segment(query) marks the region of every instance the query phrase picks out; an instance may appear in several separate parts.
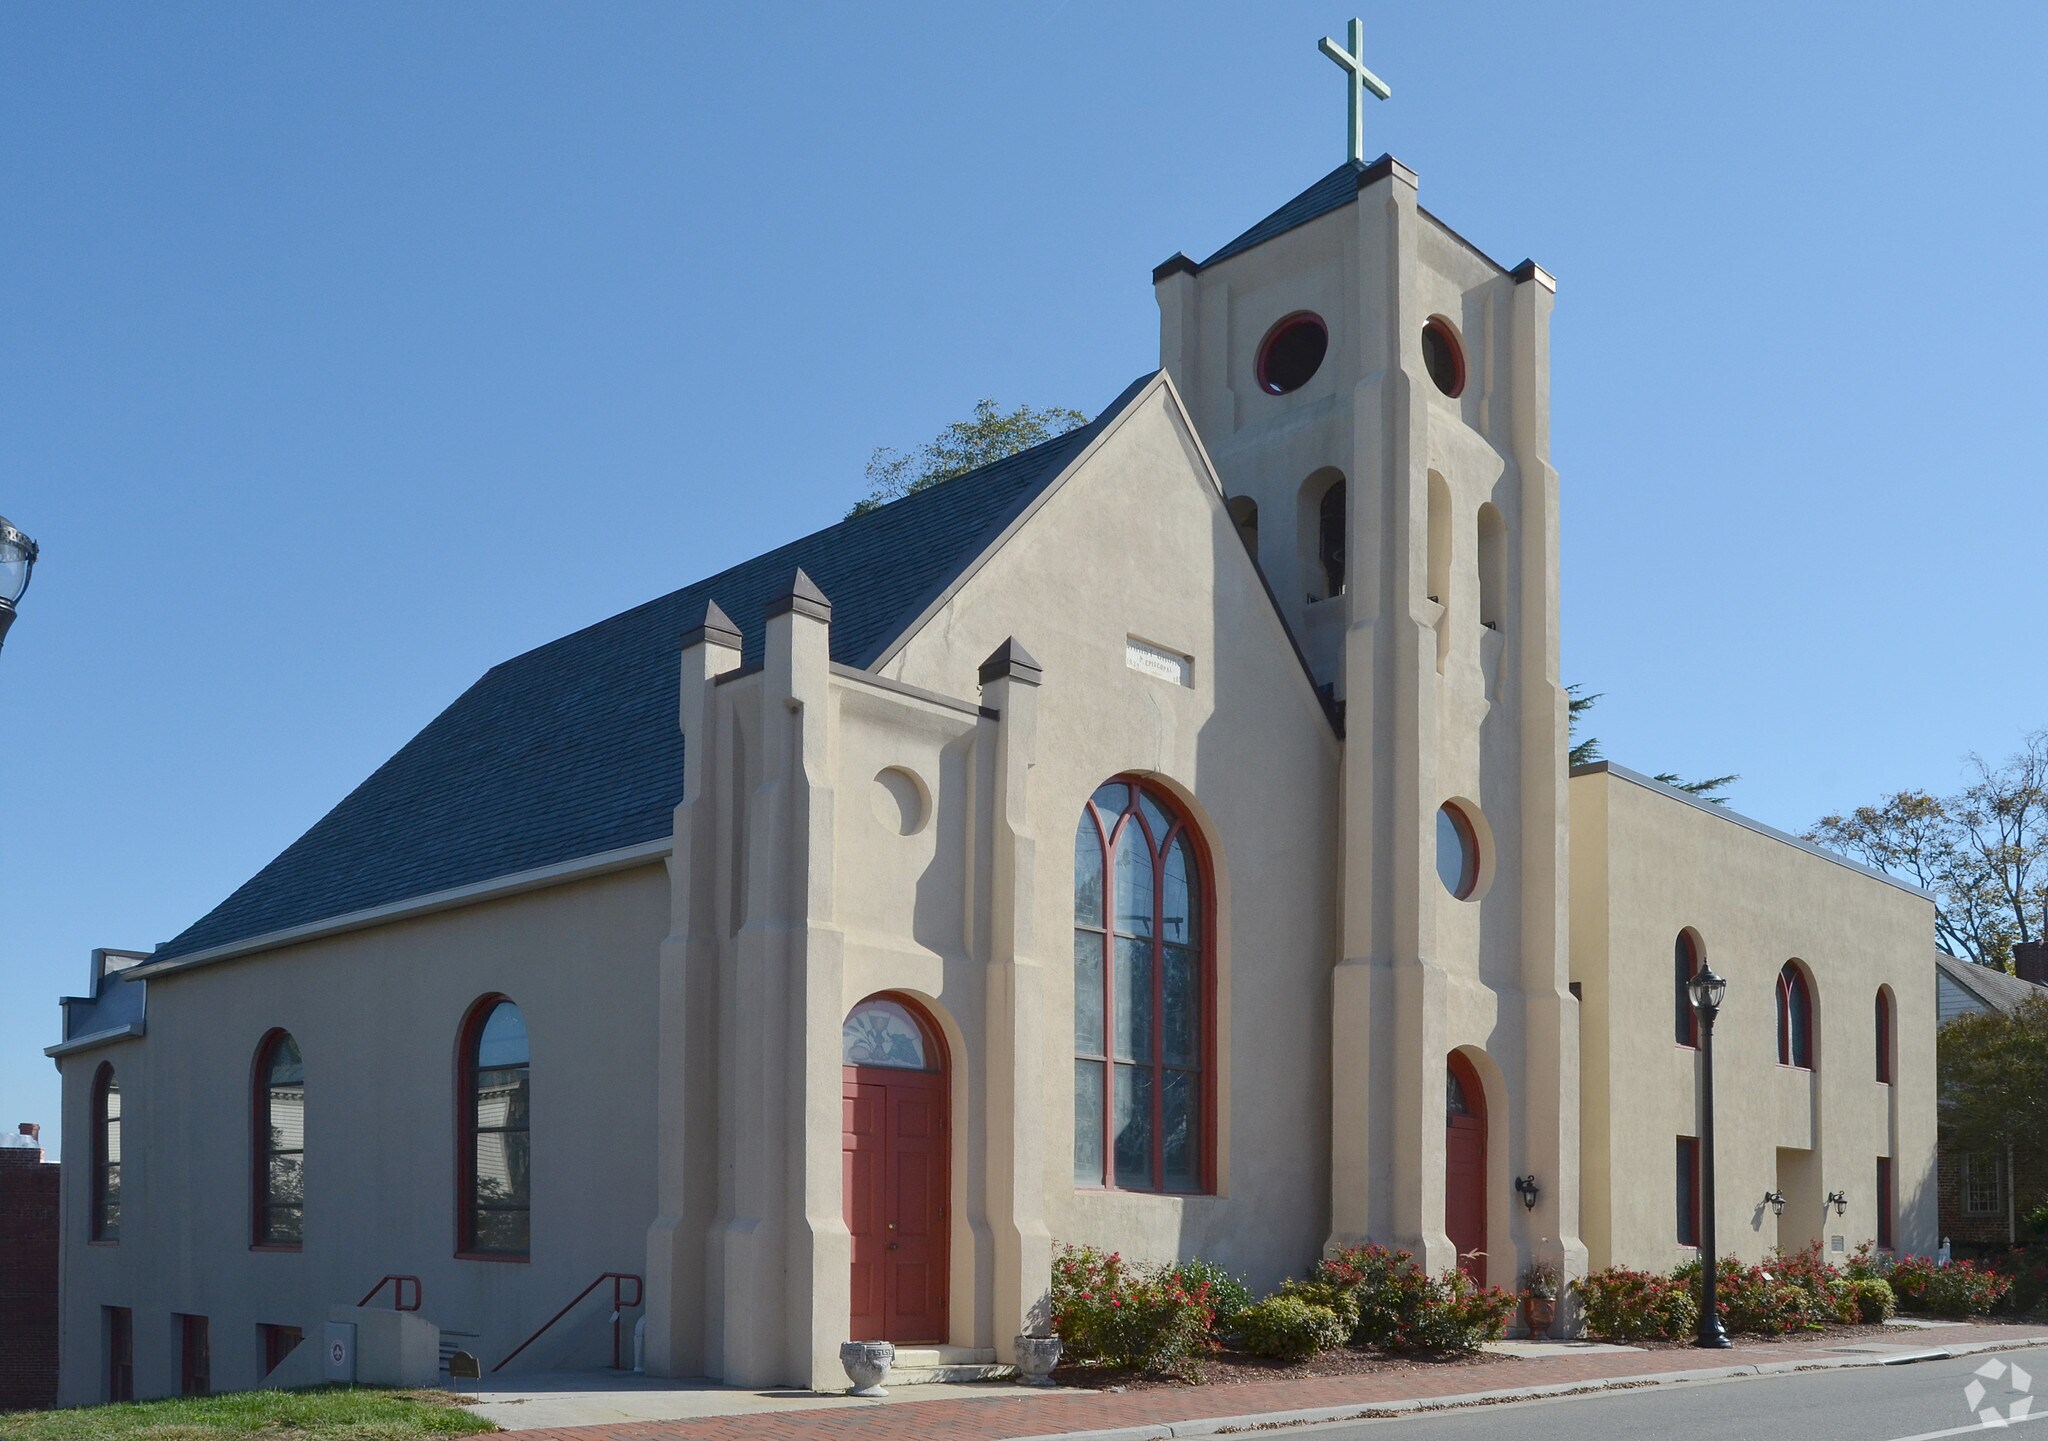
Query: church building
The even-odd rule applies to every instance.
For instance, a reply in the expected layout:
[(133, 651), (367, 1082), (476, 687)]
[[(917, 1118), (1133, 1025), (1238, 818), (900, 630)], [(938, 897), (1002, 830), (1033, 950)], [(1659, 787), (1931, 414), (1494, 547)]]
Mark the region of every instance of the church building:
[(913, 1375), (983, 1375), (1044, 1319), (1052, 1254), (1065, 1241), (1150, 1260), (1206, 1257), (1269, 1289), (1335, 1243), (1378, 1240), (1511, 1289), (1528, 1265), (1672, 1267), (1701, 1240), (1701, 1047), (1685, 984), (1703, 964), (1728, 979), (1715, 1037), (1719, 1249), (1754, 1260), (1776, 1246), (1935, 1248), (1933, 906), (1925, 894), (1614, 764), (1568, 774), (1559, 602), (1559, 477), (1550, 464), (1549, 335), (1556, 283), (1533, 261), (1503, 267), (1421, 206), (1414, 170), (1355, 154), (1203, 261), (1176, 254), (1155, 270), (1160, 359), (1079, 430), (835, 525), (495, 666), (280, 856), (178, 937), (148, 953), (96, 952), (90, 993), (64, 1002), (62, 1401), (279, 1384), (337, 1306), (403, 1304), (499, 1374), (614, 1364), (613, 1310), (650, 1374), (838, 1388), (843, 1340), (893, 1339)]

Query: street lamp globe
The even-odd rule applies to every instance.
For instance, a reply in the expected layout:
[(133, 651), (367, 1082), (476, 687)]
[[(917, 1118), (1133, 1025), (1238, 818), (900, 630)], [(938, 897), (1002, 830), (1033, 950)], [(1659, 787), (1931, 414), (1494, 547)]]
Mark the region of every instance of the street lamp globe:
[(1711, 966), (1703, 966), (1688, 982), (1689, 997), (1693, 1006), (1702, 1013), (1711, 1016), (1718, 1012), (1725, 996), (1727, 981), (1711, 970)]
[(36, 542), (0, 516), (0, 642), (4, 642), (4, 637), (15, 616), (15, 604), (26, 591), (38, 554)]

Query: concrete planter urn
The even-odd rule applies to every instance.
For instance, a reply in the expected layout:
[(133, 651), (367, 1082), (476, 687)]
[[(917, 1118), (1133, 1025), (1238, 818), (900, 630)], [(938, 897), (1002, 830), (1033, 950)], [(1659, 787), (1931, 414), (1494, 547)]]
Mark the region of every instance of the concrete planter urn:
[(1020, 1380), (1025, 1384), (1036, 1386), (1052, 1386), (1051, 1373), (1057, 1365), (1062, 1352), (1062, 1340), (1057, 1336), (1020, 1335), (1015, 1338), (1016, 1364)]
[(848, 1393), (855, 1396), (882, 1396), (887, 1394), (882, 1385), (894, 1360), (895, 1348), (891, 1342), (844, 1342), (840, 1349), (840, 1360), (849, 1379), (854, 1383)]

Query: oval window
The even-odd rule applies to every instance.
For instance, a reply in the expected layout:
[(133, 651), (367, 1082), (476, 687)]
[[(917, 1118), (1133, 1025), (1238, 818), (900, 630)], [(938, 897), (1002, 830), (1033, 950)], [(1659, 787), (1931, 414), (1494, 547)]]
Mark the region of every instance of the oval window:
[(1260, 386), (1268, 393), (1278, 395), (1289, 393), (1306, 384), (1318, 371), (1326, 355), (1329, 340), (1326, 326), (1320, 317), (1304, 311), (1284, 317), (1271, 328), (1261, 344), (1257, 359), (1257, 376)]
[(1424, 363), (1433, 382), (1445, 395), (1454, 398), (1461, 394), (1465, 384), (1465, 366), (1461, 347), (1449, 323), (1439, 317), (1432, 317), (1423, 328), (1422, 343)]
[(1461, 900), (1470, 898), (1476, 889), (1479, 874), (1480, 853), (1476, 830), (1471, 821), (1456, 804), (1447, 802), (1439, 810), (1437, 821), (1437, 867), (1441, 881), (1453, 897)]

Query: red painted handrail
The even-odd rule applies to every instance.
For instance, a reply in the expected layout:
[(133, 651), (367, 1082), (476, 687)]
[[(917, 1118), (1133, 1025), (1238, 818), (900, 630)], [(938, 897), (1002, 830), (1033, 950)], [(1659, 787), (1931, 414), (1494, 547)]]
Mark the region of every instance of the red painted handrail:
[[(491, 1368), (493, 1372), (500, 1370), (537, 1340), (608, 1279), (613, 1284), (613, 1304), (611, 1320), (613, 1332), (613, 1370), (623, 1369), (621, 1357), (621, 1313), (625, 1308), (642, 1306), (644, 1290), (641, 1277), (635, 1274), (606, 1272), (599, 1275), (573, 1299), (509, 1354)], [(629, 1281), (633, 1284), (634, 1289), (631, 1301), (623, 1300), (622, 1284)]]
[[(387, 1274), (380, 1279), (357, 1305), (364, 1308), (388, 1283), (393, 1286), (393, 1310), (417, 1312), (421, 1306), (422, 1289), (420, 1279), (413, 1275)], [(413, 1287), (411, 1305), (404, 1304), (405, 1286), (408, 1282)]]

